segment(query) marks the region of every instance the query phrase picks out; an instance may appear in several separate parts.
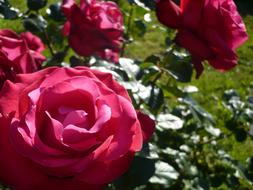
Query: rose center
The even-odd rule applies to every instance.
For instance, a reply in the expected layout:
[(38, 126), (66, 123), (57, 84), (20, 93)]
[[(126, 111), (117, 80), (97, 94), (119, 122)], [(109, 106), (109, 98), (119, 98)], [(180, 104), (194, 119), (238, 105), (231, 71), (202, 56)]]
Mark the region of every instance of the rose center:
[(74, 125), (78, 127), (88, 129), (89, 127), (88, 117), (88, 113), (83, 110), (77, 110), (73, 108), (65, 107), (61, 106), (58, 110), (61, 119), (61, 123), (62, 123), (64, 128), (71, 124), (72, 125)]

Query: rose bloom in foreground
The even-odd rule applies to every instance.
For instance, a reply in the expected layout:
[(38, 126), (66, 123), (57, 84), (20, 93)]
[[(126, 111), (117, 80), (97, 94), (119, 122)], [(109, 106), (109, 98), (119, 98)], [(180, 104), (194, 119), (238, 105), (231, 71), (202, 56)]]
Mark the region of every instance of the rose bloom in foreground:
[(74, 0), (63, 0), (62, 9), (67, 18), (67, 21), (64, 26), (63, 32), (68, 38), (70, 46), (74, 49), (76, 53), (82, 56), (88, 56), (95, 55), (114, 62), (118, 62), (120, 49), (120, 45), (122, 40), (123, 30), (123, 17), (121, 12), (119, 8), (115, 2), (108, 1), (86, 0), (80, 0), (80, 6), (77, 5)]
[(154, 121), (147, 116), (134, 109), (126, 90), (113, 79), (111, 75), (84, 67), (70, 68), (61, 68), (53, 67), (30, 74), (18, 74), (14, 82), (6, 81), (0, 93), (0, 173), (0, 180), (16, 190), (51, 190), (55, 189), (68, 190), (96, 190), (103, 189), (107, 184), (121, 175), (127, 170), (133, 158), (135, 152), (141, 150), (143, 142), (149, 139), (154, 130)]
[(197, 73), (197, 77), (199, 77), (203, 71), (202, 61), (207, 60), (216, 70), (225, 71), (231, 69), (237, 64), (237, 56), (235, 50), (248, 39), (245, 26), (241, 17), (237, 11), (236, 6), (232, 0), (180, 0), (180, 7), (171, 0), (157, 0), (156, 13), (159, 21), (163, 24), (171, 28), (174, 28), (178, 30), (175, 41), (176, 43), (185, 48), (192, 54), (192, 60)]
[(8, 80), (12, 80), (15, 78), (15, 74), (20, 73), (31, 73), (37, 71), (41, 66), (41, 62), (45, 61), (45, 57), (41, 54), (45, 47), (43, 43), (40, 38), (36, 36), (29, 32), (24, 32), (19, 35), (13, 31), (8, 29), (1, 29), (0, 32), (0, 90), (5, 80), (10, 79)]

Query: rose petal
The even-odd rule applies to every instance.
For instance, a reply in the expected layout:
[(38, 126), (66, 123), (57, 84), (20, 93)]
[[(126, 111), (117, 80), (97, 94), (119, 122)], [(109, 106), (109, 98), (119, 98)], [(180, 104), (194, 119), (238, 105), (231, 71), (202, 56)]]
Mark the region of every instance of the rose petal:
[(65, 15), (68, 16), (71, 14), (72, 8), (75, 4), (75, 1), (73, 0), (63, 0), (63, 2), (61, 6), (61, 8)]
[(27, 44), (29, 49), (39, 53), (41, 53), (43, 50), (44, 52), (45, 46), (41, 40), (41, 39), (34, 35), (30, 32), (24, 32), (19, 35), (24, 38)]
[(194, 32), (197, 28), (202, 27), (198, 24), (200, 24), (203, 18), (202, 11), (205, 5), (206, 0), (180, 0), (180, 5), (182, 12), (182, 17), (184, 28), (192, 29)]
[[(118, 96), (118, 101), (121, 106), (121, 111), (118, 115), (119, 117), (111, 119), (109, 124), (107, 125), (111, 126), (115, 126), (114, 131), (114, 137), (109, 147), (108, 147), (106, 155), (102, 158), (108, 161), (113, 160), (127, 153), (131, 147), (132, 146), (136, 148), (135, 152), (136, 151), (140, 150), (142, 147), (142, 141), (143, 143), (142, 135), (140, 131), (136, 130), (137, 125), (140, 123), (136, 123), (136, 113), (131, 104), (131, 103), (124, 98), (120, 96)], [(133, 138), (134, 135), (138, 135), (138, 138)], [(112, 107), (112, 114), (113, 112), (114, 111)]]
[(146, 142), (150, 139), (155, 130), (155, 121), (152, 119), (147, 115), (139, 111), (137, 111), (138, 120), (139, 120), (141, 126), (143, 138), (143, 141)]
[(75, 110), (70, 112), (66, 115), (66, 116), (63, 122), (63, 126), (68, 126), (66, 125), (72, 124), (79, 127), (88, 128), (89, 126), (87, 122), (87, 117), (88, 113), (83, 110)]
[(176, 37), (176, 42), (180, 45), (188, 50), (192, 55), (197, 57), (201, 60), (210, 59), (213, 55), (211, 50), (209, 46), (197, 36), (187, 30), (179, 30)]
[(230, 48), (234, 49), (234, 50), (245, 42), (248, 38), (248, 36), (246, 30), (245, 24), (244, 24), (242, 19), (238, 12), (235, 3), (234, 4), (233, 0), (225, 0), (227, 1), (223, 1), (223, 2), (220, 9), (222, 17), (224, 20), (225, 25), (222, 25), (227, 28), (225, 28), (226, 34), (226, 38), (230, 47)]
[(159, 21), (163, 24), (171, 28), (180, 28), (181, 26), (181, 11), (180, 7), (179, 7), (171, 0), (158, 0), (156, 4), (156, 14)]
[(70, 27), (71, 25), (69, 21), (65, 21), (67, 22), (63, 25), (62, 32), (62, 33), (64, 36), (68, 36), (70, 33)]
[(96, 162), (76, 177), (78, 179), (85, 182), (93, 184), (101, 184), (114, 180), (127, 171), (132, 160), (134, 156), (134, 152), (128, 152), (127, 154), (121, 157), (116, 160), (113, 160), (109, 162)]
[(34, 72), (38, 70), (38, 67), (33, 56), (28, 52), (24, 52), (26, 53), (23, 53), (16, 57), (13, 61), (15, 63), (17, 68), (18, 68), (17, 71), (19, 73), (30, 73)]
[[(131, 98), (130, 98), (126, 89), (113, 79), (112, 75), (109, 73), (105, 73), (98, 70), (92, 70), (92, 72), (95, 76), (96, 77), (102, 82), (102, 84), (106, 85), (109, 89), (114, 91), (116, 94), (120, 95), (125, 98), (129, 100), (131, 103)], [(84, 67), (76, 67), (76, 69), (81, 69), (79, 70), (87, 69)]]
[(1, 181), (14, 188), (18, 190), (27, 189), (34, 189), (32, 188), (34, 184), (40, 184), (40, 183), (44, 177), (43, 176), (44, 174), (40, 171), (38, 167), (36, 166), (29, 160), (16, 153), (11, 144), (9, 137), (9, 131), (10, 119), (4, 118), (5, 117), (0, 117), (0, 124), (1, 122), (0, 131), (0, 169), (1, 167), (0, 177)]

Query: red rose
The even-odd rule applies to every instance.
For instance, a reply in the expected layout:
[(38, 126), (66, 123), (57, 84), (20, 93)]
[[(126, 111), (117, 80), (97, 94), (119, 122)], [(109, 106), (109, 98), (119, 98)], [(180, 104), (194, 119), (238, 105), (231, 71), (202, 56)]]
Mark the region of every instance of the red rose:
[(0, 58), (1, 62), (0, 67), (0, 89), (4, 81), (8, 79), (12, 80), (16, 73), (29, 73), (37, 71), (41, 64), (45, 59), (45, 57), (41, 53), (45, 48), (41, 40), (36, 36), (29, 32), (22, 33), (19, 35), (12, 31), (3, 28), (0, 32)]
[(67, 18), (67, 22), (65, 24), (63, 29), (63, 33), (68, 36), (70, 45), (76, 52), (78, 54), (82, 56), (86, 56), (97, 55), (103, 58), (116, 62), (118, 62), (118, 55), (120, 51), (119, 47), (121, 43), (122, 39), (123, 29), (123, 20), (122, 15), (116, 3), (108, 1), (106, 2), (102, 1), (90, 0), (81, 0), (79, 8), (75, 3), (74, 0), (64, 0), (62, 5), (62, 9)]
[(203, 69), (202, 61), (207, 60), (215, 68), (221, 71), (225, 71), (234, 67), (237, 62), (237, 57), (235, 51), (242, 43), (246, 41), (248, 37), (247, 35), (245, 26), (237, 10), (233, 0), (180, 0), (180, 8), (170, 0), (158, 0), (156, 13), (159, 21), (169, 27), (179, 29), (176, 38), (176, 42), (181, 46), (187, 49), (192, 54), (193, 62), (197, 72), (197, 78), (202, 73)]
[(53, 67), (31, 74), (18, 74), (14, 83), (6, 81), (0, 94), (0, 179), (15, 189), (19, 190), (30, 189), (41, 189), (81, 190), (85, 189), (90, 190), (102, 189), (105, 185), (121, 175), (127, 170), (135, 152), (140, 150), (144, 140), (148, 139), (154, 131), (154, 121), (142, 114), (136, 112), (126, 90), (113, 79), (111, 75), (84, 67), (70, 68), (58, 68)]
[(16, 67), (15, 66), (15, 64), (7, 58), (6, 54), (1, 51), (0, 52), (0, 90), (2, 86), (7, 79), (12, 80), (14, 79), (15, 75), (15, 73), (12, 68)]

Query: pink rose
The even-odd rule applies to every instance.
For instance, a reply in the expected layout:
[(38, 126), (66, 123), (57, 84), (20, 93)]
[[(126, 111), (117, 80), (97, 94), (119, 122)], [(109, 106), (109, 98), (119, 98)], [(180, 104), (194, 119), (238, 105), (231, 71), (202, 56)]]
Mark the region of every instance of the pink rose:
[(79, 190), (97, 190), (102, 189), (110, 182), (124, 173), (128, 168), (136, 151), (142, 148), (143, 140), (147, 140), (153, 132), (155, 123), (148, 117), (138, 112), (138, 116), (125, 89), (114, 80), (111, 75), (84, 67), (70, 68), (60, 68), (52, 67), (30, 74), (18, 74), (14, 83), (6, 81), (0, 94), (0, 180), (17, 190), (32, 189), (40, 190), (44, 189)]
[(16, 73), (29, 73), (37, 71), (40, 67), (45, 58), (41, 53), (45, 49), (44, 45), (40, 39), (36, 36), (29, 32), (22, 33), (19, 35), (12, 31), (3, 28), (0, 32), (0, 57), (1, 61), (0, 68), (0, 89), (4, 81), (8, 79), (12, 80)]
[(97, 55), (103, 58), (116, 62), (118, 62), (118, 55), (120, 51), (119, 47), (121, 43), (122, 39), (123, 29), (123, 20), (122, 15), (116, 3), (110, 1), (104, 2), (105, 1), (87, 0), (81, 0), (79, 8), (75, 3), (74, 0), (64, 0), (62, 5), (62, 9), (67, 18), (67, 22), (65, 24), (63, 29), (63, 33), (68, 36), (70, 46), (74, 49), (76, 53), (82, 56), (86, 56)]
[(156, 13), (159, 21), (163, 24), (169, 27), (179, 29), (176, 38), (176, 42), (181, 46), (187, 49), (192, 55), (193, 63), (197, 72), (197, 77), (201, 75), (203, 68), (202, 61), (206, 60), (216, 69), (223, 71), (233, 68), (237, 63), (237, 56), (235, 51), (240, 45), (246, 41), (248, 37), (247, 35), (245, 26), (237, 10), (233, 0), (180, 0), (180, 8), (170, 0), (158, 0)]

